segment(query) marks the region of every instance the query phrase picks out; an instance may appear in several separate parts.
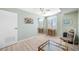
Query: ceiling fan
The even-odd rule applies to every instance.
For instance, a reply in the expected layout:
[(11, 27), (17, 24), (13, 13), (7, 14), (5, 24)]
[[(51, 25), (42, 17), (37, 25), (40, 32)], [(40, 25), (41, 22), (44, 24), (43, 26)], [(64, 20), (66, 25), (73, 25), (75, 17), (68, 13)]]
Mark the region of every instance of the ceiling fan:
[(50, 12), (51, 11), (50, 8), (40, 8), (40, 11), (45, 14), (46, 12)]
[(58, 8), (40, 8), (40, 11), (43, 16), (46, 16), (53, 15), (60, 12), (61, 10)]

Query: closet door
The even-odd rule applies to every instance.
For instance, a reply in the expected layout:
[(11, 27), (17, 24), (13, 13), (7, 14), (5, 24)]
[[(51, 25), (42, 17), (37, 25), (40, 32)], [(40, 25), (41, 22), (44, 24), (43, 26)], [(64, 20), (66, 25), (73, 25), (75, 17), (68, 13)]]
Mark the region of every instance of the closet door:
[(17, 14), (15, 13), (6, 11), (0, 10), (0, 48), (2, 48), (13, 44), (17, 42)]

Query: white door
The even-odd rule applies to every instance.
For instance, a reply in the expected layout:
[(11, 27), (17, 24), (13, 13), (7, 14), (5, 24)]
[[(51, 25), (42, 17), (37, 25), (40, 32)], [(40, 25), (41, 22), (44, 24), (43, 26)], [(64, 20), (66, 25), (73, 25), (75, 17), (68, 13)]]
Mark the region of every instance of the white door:
[(13, 44), (17, 42), (17, 28), (16, 30), (17, 26), (17, 14), (15, 13), (6, 11), (0, 10), (0, 48), (2, 48)]

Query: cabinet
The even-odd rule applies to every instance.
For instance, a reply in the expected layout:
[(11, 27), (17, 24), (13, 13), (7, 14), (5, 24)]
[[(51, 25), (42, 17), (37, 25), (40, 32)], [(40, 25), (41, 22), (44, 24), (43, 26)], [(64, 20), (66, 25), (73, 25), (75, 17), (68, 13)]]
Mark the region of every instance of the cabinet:
[(56, 34), (56, 30), (48, 29), (48, 35), (53, 36), (57, 35)]
[(38, 28), (38, 33), (43, 33), (44, 32), (43, 28)]

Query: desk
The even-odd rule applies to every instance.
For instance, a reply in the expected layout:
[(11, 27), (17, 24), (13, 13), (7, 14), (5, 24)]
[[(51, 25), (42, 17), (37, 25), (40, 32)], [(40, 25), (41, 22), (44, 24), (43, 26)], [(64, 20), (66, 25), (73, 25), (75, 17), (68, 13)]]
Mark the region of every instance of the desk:
[(56, 30), (48, 29), (48, 35), (53, 36), (57, 35), (56, 34)]
[(42, 28), (38, 28), (38, 33), (44, 33), (44, 29)]

